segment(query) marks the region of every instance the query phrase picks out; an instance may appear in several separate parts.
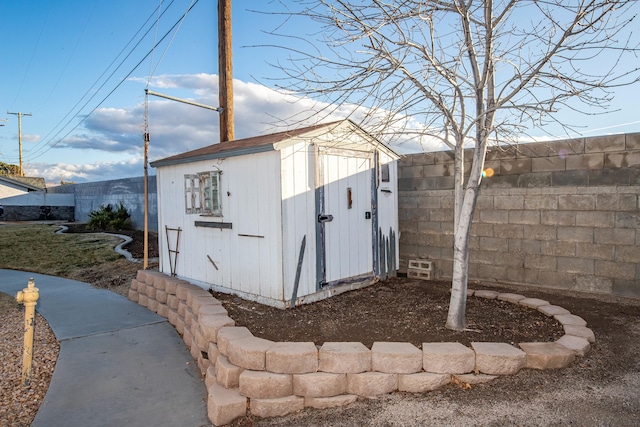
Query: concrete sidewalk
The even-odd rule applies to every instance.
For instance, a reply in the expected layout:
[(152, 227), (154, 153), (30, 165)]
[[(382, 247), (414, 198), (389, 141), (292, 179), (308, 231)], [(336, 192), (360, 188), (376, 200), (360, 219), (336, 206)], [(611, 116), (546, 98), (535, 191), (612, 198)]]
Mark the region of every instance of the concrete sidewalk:
[(206, 405), (207, 393), (199, 372), (183, 341), (167, 320), (113, 292), (93, 288), (86, 283), (40, 274), (0, 269), (0, 291), (12, 295), (26, 287), (29, 277), (33, 277), (40, 294), (36, 309), (48, 322), (60, 343), (60, 353), (49, 389), (32, 425), (33, 427), (78, 426), (209, 426)]

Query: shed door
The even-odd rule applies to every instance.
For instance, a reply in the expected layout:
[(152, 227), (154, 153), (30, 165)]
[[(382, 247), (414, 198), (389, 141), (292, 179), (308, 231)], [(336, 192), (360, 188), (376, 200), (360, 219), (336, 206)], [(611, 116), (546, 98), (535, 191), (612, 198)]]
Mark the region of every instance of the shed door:
[(372, 159), (370, 153), (361, 152), (337, 153), (326, 151), (319, 154), (319, 180), (323, 185), (319, 188), (318, 201), (319, 254), (321, 258), (318, 263), (319, 269), (318, 276), (320, 287), (351, 279), (373, 275), (372, 215), (371, 170)]

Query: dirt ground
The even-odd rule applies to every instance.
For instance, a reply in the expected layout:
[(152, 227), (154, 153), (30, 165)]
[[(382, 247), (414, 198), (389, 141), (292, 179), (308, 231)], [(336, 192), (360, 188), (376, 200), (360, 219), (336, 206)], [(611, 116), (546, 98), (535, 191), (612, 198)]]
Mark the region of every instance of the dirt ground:
[[(249, 416), (235, 421), (234, 426), (444, 426), (640, 426), (640, 301), (617, 297), (483, 283), (473, 285), (478, 288), (521, 293), (529, 297), (541, 298), (564, 307), (585, 319), (596, 335), (596, 342), (586, 356), (577, 358), (569, 367), (558, 370), (541, 371), (526, 369), (513, 376), (501, 377), (489, 383), (469, 387), (463, 384), (452, 384), (437, 391), (421, 394), (394, 393), (370, 400), (363, 399), (348, 407), (321, 411), (309, 409), (282, 418), (264, 419)], [(280, 312), (290, 320), (277, 319), (275, 312), (264, 317), (261, 306), (218, 295), (239, 325), (245, 322), (257, 335), (280, 340), (289, 337), (288, 330), (306, 331), (297, 333), (309, 340), (319, 336), (318, 340), (335, 339), (334, 330), (341, 337), (368, 343), (377, 339), (418, 342), (426, 338), (466, 341), (498, 341), (502, 338), (507, 342), (537, 340), (545, 341), (556, 337), (557, 326), (547, 318), (528, 317), (536, 311), (474, 298), (469, 299), (468, 321), (482, 332), (468, 332), (461, 335), (439, 328), (445, 322), (442, 318), (436, 321), (434, 329), (421, 331), (420, 326), (433, 307), (439, 312), (446, 283), (418, 283), (400, 279), (333, 298), (313, 307)], [(316, 307), (321, 311), (309, 324), (309, 315)], [(380, 324), (390, 325), (385, 332)], [(380, 301), (378, 296), (390, 296)]]
[[(132, 279), (136, 276), (138, 270), (143, 268), (141, 262), (130, 262), (123, 258), (110, 264), (102, 265), (83, 269), (75, 274), (71, 274), (69, 278), (89, 283), (96, 287), (110, 290), (126, 297)], [(124, 246), (124, 249), (130, 252), (134, 258), (141, 260), (144, 255), (144, 235), (142, 231), (138, 230), (120, 230), (115, 233), (132, 237), (132, 242)], [(148, 239), (148, 256), (150, 260), (158, 257), (158, 240), (157, 233), (150, 232)], [(70, 223), (64, 225), (69, 229), (65, 232), (72, 233), (82, 233), (97, 232), (94, 230), (87, 230), (85, 224), (79, 223)], [(158, 264), (156, 260), (149, 262), (149, 269), (157, 269)]]
[(397, 278), (377, 283), (369, 287), (339, 295), (308, 305), (304, 305), (285, 311), (245, 301), (237, 297), (215, 293), (237, 324), (247, 327), (257, 336), (275, 341), (314, 341), (318, 346), (327, 341), (360, 341), (370, 348), (374, 341), (396, 341), (409, 342), (419, 347), (425, 342), (460, 342), (468, 346), (472, 341), (491, 341), (508, 342), (515, 345), (521, 342), (539, 342), (554, 341), (563, 335), (563, 329), (556, 320), (537, 311), (507, 302), (470, 297), (467, 302), (467, 322), (469, 331), (457, 332), (445, 328), (450, 294), (451, 282), (410, 280), (406, 278)]
[[(490, 283), (470, 283), (471, 288), (520, 293), (528, 297), (540, 298), (561, 306), (584, 318), (597, 337), (589, 353), (564, 369), (544, 371), (526, 369), (513, 376), (502, 377), (486, 384), (476, 385), (452, 384), (437, 391), (421, 394), (394, 393), (374, 399), (362, 399), (347, 407), (327, 410), (308, 409), (285, 417), (265, 419), (250, 416), (234, 421), (234, 427), (263, 426), (452, 426), (640, 426), (640, 300), (603, 295)], [(555, 340), (563, 331), (556, 322), (534, 310), (499, 301), (470, 298), (467, 307), (468, 326), (476, 331), (459, 333), (444, 329), (449, 296), (449, 284), (445, 282), (424, 282), (398, 278), (291, 310), (278, 310), (228, 295), (217, 294), (237, 324), (249, 327), (255, 335), (275, 340), (310, 340), (320, 344), (325, 341), (359, 341), (368, 345), (377, 340), (407, 341), (419, 345), (426, 341), (499, 341), (512, 343)], [(135, 244), (129, 248), (136, 257), (140, 257), (141, 251), (136, 255)], [(104, 272), (103, 281), (108, 281), (109, 272)]]
[[(472, 283), (471, 288), (520, 293), (529, 297), (540, 298), (564, 307), (586, 320), (596, 336), (596, 342), (589, 353), (564, 369), (545, 371), (527, 370), (480, 385), (452, 384), (437, 391), (421, 394), (394, 393), (374, 399), (362, 399), (347, 407), (327, 410), (307, 410), (284, 417), (265, 419), (250, 416), (234, 421), (234, 426), (443, 426), (510, 426), (514, 425), (537, 426), (639, 426), (640, 420), (640, 300), (600, 295), (489, 283)], [(237, 324), (249, 327), (255, 335), (279, 341), (294, 340), (314, 341), (317, 345), (325, 341), (359, 341), (369, 345), (375, 341), (407, 341), (418, 345), (426, 341), (499, 341), (512, 343), (555, 340), (563, 330), (556, 322), (536, 311), (497, 301), (470, 297), (468, 304), (467, 319), (472, 332), (457, 333), (444, 329), (449, 292), (447, 283), (414, 281), (401, 278), (379, 283), (368, 288), (339, 295), (318, 303), (284, 311), (270, 308), (232, 296), (217, 294)], [(139, 265), (120, 260), (110, 268), (79, 279), (124, 294)], [(139, 243), (128, 248), (135, 257), (142, 257)], [(150, 239), (150, 244), (157, 250), (157, 239)]]

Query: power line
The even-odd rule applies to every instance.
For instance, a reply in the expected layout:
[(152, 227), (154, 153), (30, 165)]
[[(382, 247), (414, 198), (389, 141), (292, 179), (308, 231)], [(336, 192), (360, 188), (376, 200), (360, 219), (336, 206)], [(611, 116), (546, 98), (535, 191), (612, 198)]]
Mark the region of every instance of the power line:
[[(94, 92), (94, 88), (125, 50), (137, 37), (152, 18), (158, 9), (156, 8), (121, 51), (116, 56), (112, 62), (78, 101), (56, 126), (44, 137), (38, 147), (30, 151), (29, 159), (32, 160), (41, 156), (60, 143), (75, 130), (121, 86), (150, 54), (152, 50), (147, 53), (117, 84), (111, 91), (76, 124), (67, 132), (63, 136), (59, 137), (71, 124), (80, 114), (81, 111), (93, 100), (125, 62), (134, 52), (154, 26), (149, 27), (144, 34), (137, 42), (98, 88)], [(196, 0), (181, 17), (154, 46), (153, 50), (167, 37), (199, 0)], [(157, 18), (158, 19), (167, 12), (175, 0), (172, 0)], [(93, 93), (79, 109), (75, 109), (92, 91)], [(48, 137), (58, 128), (60, 128), (52, 137)], [(69, 118), (63, 126), (62, 123), (68, 118)]]
[[(153, 27), (150, 27), (135, 45), (121, 61), (111, 74), (107, 77), (97, 90), (93, 90), (103, 77), (112, 67), (136, 38), (155, 14), (157, 7), (149, 16), (127, 43), (114, 58), (101, 74), (66, 114), (52, 129), (30, 153), (30, 159), (35, 159), (50, 150), (53, 146), (46, 146), (50, 141), (56, 139), (71, 123), (80, 113), (85, 106), (92, 100), (113, 76), (116, 72), (132, 54)], [(76, 108), (90, 93), (94, 93), (77, 111)], [(172, 0), (165, 10), (165, 13), (173, 3)], [(66, 123), (62, 124), (68, 117), (69, 119)], [(55, 132), (51, 138), (48, 137)], [(73, 131), (79, 124), (72, 129)], [(61, 128), (56, 132), (59, 127)], [(68, 135), (67, 133), (63, 138)]]

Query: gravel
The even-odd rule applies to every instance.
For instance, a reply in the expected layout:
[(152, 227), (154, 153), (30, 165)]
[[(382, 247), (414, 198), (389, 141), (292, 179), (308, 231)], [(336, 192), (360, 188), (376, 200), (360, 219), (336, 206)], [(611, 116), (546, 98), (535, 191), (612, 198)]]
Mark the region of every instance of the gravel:
[(59, 344), (45, 319), (37, 313), (35, 317), (35, 327), (32, 372), (30, 386), (26, 387), (22, 385), (22, 356), (24, 337), (24, 308), (16, 302), (15, 297), (0, 293), (0, 361), (0, 426), (9, 426), (14, 427), (29, 426), (33, 420), (43, 400), (49, 385), (59, 353)]

